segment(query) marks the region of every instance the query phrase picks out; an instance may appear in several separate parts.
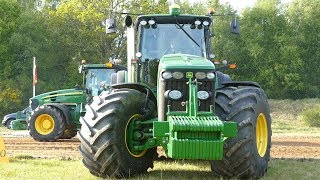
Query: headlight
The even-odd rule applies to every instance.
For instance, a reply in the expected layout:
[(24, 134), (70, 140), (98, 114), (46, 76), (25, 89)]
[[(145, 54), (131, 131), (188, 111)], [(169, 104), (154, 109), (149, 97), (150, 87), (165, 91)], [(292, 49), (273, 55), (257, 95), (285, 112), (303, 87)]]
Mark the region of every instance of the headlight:
[(142, 20), (141, 22), (140, 20), (140, 24), (144, 26), (148, 23), (147, 22), (146, 20)]
[(200, 20), (196, 20), (195, 23), (195, 25), (200, 25), (201, 23), (201, 21)]
[(202, 79), (206, 78), (207, 74), (206, 76), (206, 73), (202, 72), (197, 72), (195, 75), (196, 79)]
[(182, 79), (184, 76), (185, 75), (181, 72), (174, 72), (172, 75), (174, 79)]
[(168, 79), (172, 78), (172, 74), (173, 73), (166, 71), (162, 73), (162, 78), (167, 80)]
[(207, 78), (210, 79), (214, 79), (215, 78), (215, 74), (213, 72), (209, 72), (208, 74), (207, 72)]
[(182, 93), (180, 91), (176, 90), (169, 90), (167, 91), (166, 91), (164, 95), (165, 95), (166, 98), (169, 98), (173, 100), (177, 100), (181, 98), (182, 98)]
[(207, 21), (203, 21), (203, 25), (206, 26), (210, 25), (209, 24), (209, 22)]
[(210, 94), (206, 91), (198, 91), (197, 95), (198, 97), (198, 99), (203, 100), (207, 100), (210, 96)]
[(152, 19), (147, 22), (151, 25), (155, 24), (155, 20)]

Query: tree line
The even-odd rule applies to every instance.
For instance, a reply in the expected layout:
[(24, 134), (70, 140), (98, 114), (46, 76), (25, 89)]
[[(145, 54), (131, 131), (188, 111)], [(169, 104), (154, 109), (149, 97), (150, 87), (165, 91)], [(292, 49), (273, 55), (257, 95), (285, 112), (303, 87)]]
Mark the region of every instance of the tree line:
[[(77, 70), (80, 61), (84, 59), (91, 63), (105, 63), (112, 54), (125, 61), (126, 55), (126, 42), (124, 22), (124, 16), (113, 12), (129, 11), (133, 13), (156, 14), (168, 13), (169, 3), (165, 0), (101, 0), (97, 1), (87, 0), (0, 0), (0, 115), (23, 108), (28, 105), (29, 99), (32, 95), (32, 56), (37, 58), (38, 75), (37, 94), (59, 89), (72, 88), (76, 84), (81, 84), (82, 79)], [(320, 56), (319, 36), (320, 22), (320, 1), (294, 0), (283, 5), (280, 0), (258, 0), (255, 5), (238, 13), (241, 34), (237, 36), (230, 33), (229, 24), (232, 17), (217, 17), (214, 21), (214, 35), (212, 45), (212, 52), (219, 59), (224, 59), (237, 64), (237, 69), (226, 71), (235, 80), (257, 81), (263, 88), (269, 97), (280, 99), (315, 98), (320, 97), (320, 88), (318, 60)], [(181, 7), (182, 13), (203, 15), (207, 14), (208, 7), (213, 6), (217, 14), (235, 12), (230, 5), (221, 4), (218, 0), (209, 0), (205, 2), (191, 4), (186, 1), (175, 0)], [(106, 35), (101, 21), (111, 16), (117, 17), (118, 33), (113, 35)]]

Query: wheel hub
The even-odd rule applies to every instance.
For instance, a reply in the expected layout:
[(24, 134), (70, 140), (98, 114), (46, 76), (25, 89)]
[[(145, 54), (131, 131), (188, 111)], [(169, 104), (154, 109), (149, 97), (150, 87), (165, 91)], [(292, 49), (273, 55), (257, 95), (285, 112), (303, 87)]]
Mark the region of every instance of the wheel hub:
[(138, 121), (142, 119), (142, 115), (138, 114), (134, 114), (129, 120), (126, 127), (125, 132), (125, 141), (128, 152), (134, 157), (141, 157), (145, 154), (147, 150), (135, 150), (134, 146), (141, 143), (140, 139), (142, 136), (143, 135), (139, 132), (141, 129), (136, 121)]
[(40, 114), (42, 115), (38, 116), (35, 122), (35, 127), (38, 133), (43, 134), (41, 135), (46, 135), (51, 133), (53, 131), (54, 127), (54, 119), (48, 114)]
[(256, 126), (256, 142), (258, 153), (261, 156), (259, 157), (264, 157), (265, 154), (267, 149), (268, 139), (268, 132), (267, 121), (265, 115), (262, 113), (260, 113), (257, 119)]

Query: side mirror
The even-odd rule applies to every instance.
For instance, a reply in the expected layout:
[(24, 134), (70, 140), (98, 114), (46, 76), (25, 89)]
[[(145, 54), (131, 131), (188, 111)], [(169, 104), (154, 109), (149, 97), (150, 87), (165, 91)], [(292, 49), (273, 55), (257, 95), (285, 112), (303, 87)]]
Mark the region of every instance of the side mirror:
[(234, 18), (233, 20), (232, 18), (230, 25), (231, 33), (236, 34), (240, 34), (240, 24), (238, 19)]
[(133, 23), (131, 16), (127, 15), (125, 19), (125, 23), (127, 27), (130, 27)]
[(114, 19), (106, 19), (105, 22), (106, 30), (106, 34), (115, 33), (116, 33), (116, 20)]

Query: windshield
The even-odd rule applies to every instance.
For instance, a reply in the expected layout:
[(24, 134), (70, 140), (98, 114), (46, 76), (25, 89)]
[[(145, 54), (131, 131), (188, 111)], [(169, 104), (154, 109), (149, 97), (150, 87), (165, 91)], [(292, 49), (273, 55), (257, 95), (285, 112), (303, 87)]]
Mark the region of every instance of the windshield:
[(110, 84), (111, 80), (111, 75), (112, 73), (116, 73), (116, 70), (114, 69), (89, 69), (86, 75), (86, 87), (87, 89), (92, 90), (92, 96), (96, 96), (99, 95), (99, 91), (101, 91), (105, 86), (106, 84), (107, 88)]
[[(190, 24), (180, 25), (180, 27), (176, 24), (157, 24), (156, 28), (142, 28), (141, 38), (140, 45), (140, 51), (142, 54), (142, 61), (145, 61), (147, 59), (152, 60), (156, 59), (160, 59), (163, 55), (170, 54), (174, 54), (178, 53), (194, 55), (205, 57), (206, 52), (205, 51), (204, 32), (204, 28), (200, 29), (196, 28), (192, 29)], [(183, 28), (185, 31), (184, 33)]]

